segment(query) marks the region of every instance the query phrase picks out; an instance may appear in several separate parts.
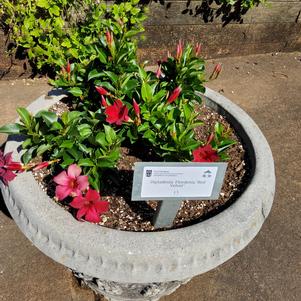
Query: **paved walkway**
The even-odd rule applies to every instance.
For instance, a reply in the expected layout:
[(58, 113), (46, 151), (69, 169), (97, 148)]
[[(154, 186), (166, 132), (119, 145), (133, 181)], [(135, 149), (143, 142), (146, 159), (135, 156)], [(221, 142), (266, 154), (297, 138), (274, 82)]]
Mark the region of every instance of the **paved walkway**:
[[(261, 231), (250, 245), (233, 258), (214, 270), (197, 277), (171, 295), (162, 299), (162, 301), (252, 301), (256, 300), (292, 301), (301, 299), (301, 244), (300, 240), (301, 226), (301, 182), (300, 171), (301, 153), (300, 149), (301, 109), (301, 53), (274, 54), (222, 59), (224, 69), (219, 79), (207, 85), (231, 99), (245, 110), (257, 123), (265, 135), (271, 146), (276, 164), (277, 190), (275, 201), (270, 215)], [(0, 218), (0, 301), (95, 301), (93, 293), (79, 287), (65, 268), (49, 259), (33, 246), (20, 232), (13, 221), (6, 214), (5, 206), (1, 205)], [(30, 80), (0, 81), (0, 124), (15, 120), (15, 107), (26, 105), (49, 89), (46, 80)], [(208, 62), (208, 69), (212, 68), (214, 62)], [(3, 134), (0, 138), (0, 143), (4, 141)]]

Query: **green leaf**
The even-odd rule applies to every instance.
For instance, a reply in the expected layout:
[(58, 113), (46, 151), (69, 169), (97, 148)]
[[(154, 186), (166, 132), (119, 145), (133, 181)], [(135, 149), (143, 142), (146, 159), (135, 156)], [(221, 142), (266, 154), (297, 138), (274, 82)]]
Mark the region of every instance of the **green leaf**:
[(21, 108), (17, 108), (17, 112), (19, 115), (21, 120), (24, 124), (27, 127), (25, 128), (30, 128), (31, 122), (31, 120), (32, 118), (30, 114), (27, 110), (28, 109), (23, 108), (19, 107)]
[(25, 129), (24, 126), (23, 126), (19, 124), (15, 123), (16, 124), (10, 124), (0, 127), (0, 131), (1, 133), (10, 134), (20, 134), (21, 131)]
[(73, 141), (69, 140), (65, 140), (60, 146), (60, 148), (65, 148), (69, 149), (73, 147), (74, 143)]
[(152, 98), (152, 89), (150, 85), (144, 82), (142, 84), (141, 90), (141, 94), (144, 101), (146, 101), (146, 102), (151, 100)]
[(25, 149), (29, 146), (31, 146), (32, 142), (31, 138), (27, 138), (22, 144), (22, 148)]
[(90, 148), (86, 146), (83, 144), (79, 143), (78, 146), (81, 151), (87, 154), (91, 154), (92, 152), (92, 148)]
[(48, 9), (50, 6), (48, 1), (46, 0), (37, 0), (36, 3), (37, 6), (39, 7)]
[(77, 127), (77, 128), (81, 137), (85, 138), (89, 137), (92, 133), (92, 131), (90, 125), (86, 124), (82, 124)]
[(87, 158), (83, 159), (81, 159), (78, 161), (78, 165), (81, 166), (88, 166), (92, 167), (94, 166), (94, 162), (91, 160)]
[(104, 147), (105, 147), (109, 144), (108, 143), (106, 139), (106, 134), (103, 132), (101, 132), (97, 134), (95, 139), (98, 144)]
[(29, 163), (32, 158), (33, 153), (37, 148), (37, 146), (34, 146), (32, 147), (23, 154), (21, 159), (24, 164), (25, 164)]
[(107, 78), (108, 76), (110, 80), (111, 78), (111, 80), (115, 85), (118, 81), (118, 76), (114, 73), (110, 71), (103, 71), (103, 73), (107, 75)]
[(34, 116), (36, 117), (42, 117), (45, 122), (49, 127), (55, 122), (56, 122), (58, 117), (57, 117), (56, 113), (47, 111), (41, 111)]
[(106, 139), (110, 145), (111, 144), (116, 140), (116, 134), (112, 127), (108, 126), (109, 125), (104, 125), (105, 132), (106, 138)]
[(38, 156), (41, 155), (48, 150), (52, 148), (53, 147), (49, 144), (44, 144), (40, 146), (39, 146), (37, 150), (37, 154)]
[(97, 71), (99, 70), (94, 69), (90, 71), (88, 75), (88, 81), (89, 81), (94, 78), (98, 78), (102, 76), (104, 73), (102, 72)]
[[(56, 16), (59, 16), (60, 14), (60, 8), (56, 5), (55, 5), (49, 8), (50, 15), (51, 14), (52, 14)], [(71, 47), (70, 45), (69, 47)]]
[(58, 122), (56, 120), (52, 125), (51, 130), (59, 130), (63, 129), (62, 125)]
[(70, 89), (67, 91), (73, 95), (73, 96), (78, 97), (82, 96), (83, 94), (82, 90), (78, 87), (74, 87)]

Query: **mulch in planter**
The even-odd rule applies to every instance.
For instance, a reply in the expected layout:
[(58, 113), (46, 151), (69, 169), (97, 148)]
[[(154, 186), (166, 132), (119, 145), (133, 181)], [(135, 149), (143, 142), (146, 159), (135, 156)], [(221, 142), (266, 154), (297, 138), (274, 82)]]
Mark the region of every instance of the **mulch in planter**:
[[(128, 231), (159, 231), (153, 228), (151, 221), (155, 213), (157, 205), (157, 201), (139, 202), (131, 202), (131, 194), (134, 162), (143, 161), (162, 161), (155, 155), (151, 149), (146, 149), (144, 145), (138, 144), (134, 146), (121, 148), (121, 156), (116, 169), (117, 170), (109, 171), (103, 176), (104, 184), (104, 188), (101, 192), (103, 199), (108, 200), (110, 204), (110, 211), (102, 215), (101, 226)], [(231, 139), (238, 142), (229, 148), (227, 152), (229, 158), (228, 165), (223, 186), (218, 200), (183, 201), (182, 206), (176, 217), (172, 228), (177, 228), (190, 225), (206, 219), (221, 211), (226, 207), (230, 205), (243, 190), (245, 185), (248, 180), (248, 168), (245, 162), (245, 151), (239, 139), (235, 134), (229, 123), (220, 115), (209, 108), (204, 106), (197, 108), (201, 113), (200, 118), (205, 124), (195, 129), (196, 137), (205, 142), (210, 133), (214, 131), (214, 126), (217, 121), (223, 124), (223, 126), (231, 131)], [(50, 197), (54, 197), (55, 185), (48, 170), (41, 170), (33, 173), (35, 178)], [(53, 106), (51, 110), (57, 112), (58, 115), (67, 110), (68, 106), (62, 102)], [(67, 205), (68, 201), (57, 202), (75, 216), (75, 210)]]

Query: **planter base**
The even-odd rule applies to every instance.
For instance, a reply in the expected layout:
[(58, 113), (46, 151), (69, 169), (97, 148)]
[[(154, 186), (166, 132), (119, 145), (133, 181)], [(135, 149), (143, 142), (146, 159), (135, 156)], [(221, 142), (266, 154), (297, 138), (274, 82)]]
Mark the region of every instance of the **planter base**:
[(184, 281), (175, 281), (152, 283), (121, 283), (112, 281), (108, 281), (99, 279), (77, 272), (73, 271), (74, 275), (85, 283), (88, 287), (92, 289), (95, 293), (103, 295), (107, 300), (112, 301), (158, 301), (162, 297), (168, 295), (172, 293), (183, 284), (187, 283), (191, 279), (187, 279)]

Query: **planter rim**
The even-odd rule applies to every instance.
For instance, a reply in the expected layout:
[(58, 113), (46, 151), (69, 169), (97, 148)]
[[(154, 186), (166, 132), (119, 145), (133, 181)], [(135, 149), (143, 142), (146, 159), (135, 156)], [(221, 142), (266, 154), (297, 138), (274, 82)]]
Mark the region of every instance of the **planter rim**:
[[(257, 234), (270, 211), (275, 193), (275, 178), (273, 157), (269, 146), (264, 136), (253, 120), (240, 108), (222, 95), (206, 87), (205, 100), (213, 107), (230, 118), (232, 125), (240, 130), (245, 137), (248, 150), (254, 158), (254, 165), (253, 176), (249, 184), (239, 198), (225, 210), (214, 216), (202, 222), (182, 228), (165, 231), (153, 232), (130, 232), (111, 229), (88, 223), (79, 222), (69, 213), (59, 206), (45, 194), (29, 172), (20, 174), (7, 188), (1, 185), (4, 199), (12, 216), (23, 233), (44, 253), (58, 262), (72, 269), (97, 278), (126, 283), (138, 283), (161, 282), (186, 279), (205, 272), (223, 263), (244, 248)], [(27, 108), (33, 113), (51, 106), (64, 96), (54, 95), (50, 97), (41, 96)], [(6, 144), (5, 153), (16, 150), (21, 143), (11, 137)], [(20, 154), (14, 152), (14, 159), (19, 160)]]

